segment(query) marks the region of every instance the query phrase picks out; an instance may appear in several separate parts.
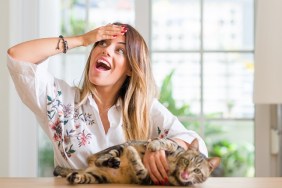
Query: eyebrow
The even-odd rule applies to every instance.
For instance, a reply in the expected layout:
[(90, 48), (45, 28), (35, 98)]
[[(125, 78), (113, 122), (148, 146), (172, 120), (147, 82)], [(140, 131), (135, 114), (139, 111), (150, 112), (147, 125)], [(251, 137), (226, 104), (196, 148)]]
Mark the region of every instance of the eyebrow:
[(118, 44), (121, 44), (126, 45), (126, 43), (124, 42), (118, 42)]

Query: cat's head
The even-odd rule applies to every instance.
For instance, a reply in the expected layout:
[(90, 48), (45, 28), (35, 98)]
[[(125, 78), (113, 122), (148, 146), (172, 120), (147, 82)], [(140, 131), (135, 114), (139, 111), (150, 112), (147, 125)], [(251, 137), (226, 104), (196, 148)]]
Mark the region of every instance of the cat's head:
[(177, 179), (181, 185), (191, 185), (204, 182), (209, 176), (214, 169), (220, 164), (220, 158), (216, 157), (208, 158), (201, 153), (199, 151), (199, 147), (198, 140), (194, 139), (187, 150), (180, 155), (177, 162), (175, 174)]

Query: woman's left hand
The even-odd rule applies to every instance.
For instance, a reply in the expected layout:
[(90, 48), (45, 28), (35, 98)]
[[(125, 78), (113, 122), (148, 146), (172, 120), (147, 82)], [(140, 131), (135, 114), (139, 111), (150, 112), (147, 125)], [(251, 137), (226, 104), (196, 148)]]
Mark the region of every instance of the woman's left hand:
[(127, 30), (128, 29), (124, 26), (122, 25), (108, 24), (94, 29), (82, 35), (80, 35), (80, 37), (82, 40), (82, 44), (83, 46), (87, 46), (94, 43), (102, 40), (113, 39), (117, 37), (117, 36), (124, 35), (124, 34)]
[(167, 173), (169, 169), (169, 167), (166, 158), (165, 151), (163, 150), (153, 152), (147, 150), (145, 153), (143, 160), (144, 165), (148, 171), (151, 179), (157, 185), (164, 185), (168, 183), (168, 177)]

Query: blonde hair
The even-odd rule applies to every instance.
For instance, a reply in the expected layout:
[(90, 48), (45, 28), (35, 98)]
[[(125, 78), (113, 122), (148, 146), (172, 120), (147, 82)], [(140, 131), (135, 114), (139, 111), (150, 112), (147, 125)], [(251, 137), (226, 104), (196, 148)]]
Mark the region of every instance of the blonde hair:
[[(128, 24), (115, 23), (113, 24), (119, 25), (123, 25), (129, 29), (125, 34), (125, 39), (127, 55), (127, 60), (130, 68), (132, 72), (131, 76), (128, 76), (124, 82), (120, 90), (116, 99), (121, 99), (122, 103), (123, 129), (127, 140), (147, 140), (149, 136), (150, 130), (150, 110), (153, 99), (157, 96), (157, 91), (155, 81), (153, 77), (149, 55), (149, 51), (145, 41), (138, 31)], [(90, 82), (88, 74), (89, 70), (90, 63), (90, 59), (91, 55), (89, 55), (85, 69), (83, 83), (80, 96), (80, 104), (85, 102), (89, 94), (92, 94), (98, 97), (94, 85)], [(92, 50), (95, 48), (96, 44), (94, 44)]]

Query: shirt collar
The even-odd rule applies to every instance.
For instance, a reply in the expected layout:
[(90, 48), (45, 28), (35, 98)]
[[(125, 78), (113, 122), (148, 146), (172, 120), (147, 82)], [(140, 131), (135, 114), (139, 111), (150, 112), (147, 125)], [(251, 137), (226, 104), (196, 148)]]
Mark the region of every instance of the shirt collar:
[[(95, 110), (99, 111), (98, 110), (98, 107), (96, 102), (93, 98), (91, 94), (89, 94), (87, 98), (87, 102), (89, 102), (89, 104), (95, 108)], [(122, 100), (123, 99), (119, 98), (114, 106), (117, 108), (120, 108), (122, 105)]]

